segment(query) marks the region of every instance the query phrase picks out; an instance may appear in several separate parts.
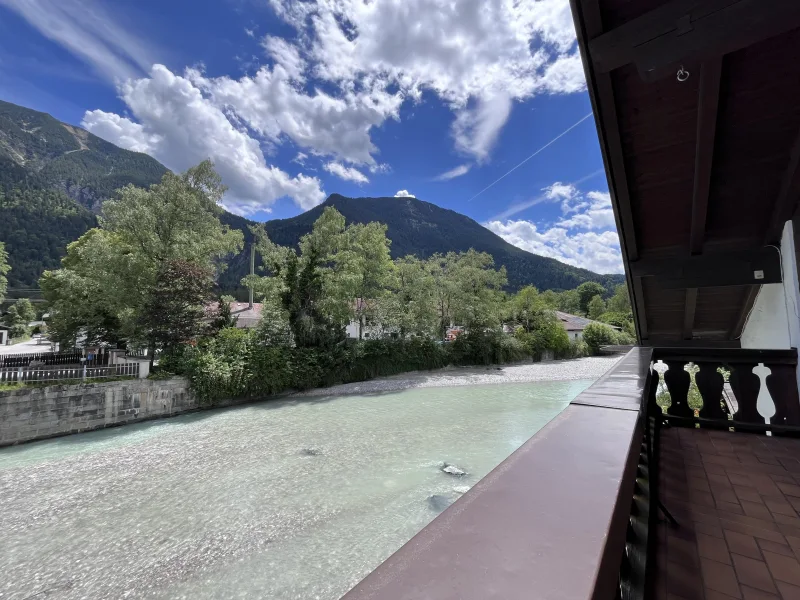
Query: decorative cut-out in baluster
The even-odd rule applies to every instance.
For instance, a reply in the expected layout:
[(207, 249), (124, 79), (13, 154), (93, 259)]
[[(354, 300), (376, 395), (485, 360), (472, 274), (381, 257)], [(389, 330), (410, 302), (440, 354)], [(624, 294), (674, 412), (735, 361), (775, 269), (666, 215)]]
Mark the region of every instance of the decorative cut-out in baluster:
[(783, 425), (800, 426), (800, 401), (797, 388), (796, 369), (794, 365), (773, 364), (768, 365), (771, 371), (770, 375), (766, 377), (766, 384), (774, 403), (776, 411), (770, 423)]
[(684, 417), (693, 417), (693, 411), (688, 405), (688, 393), (691, 382), (690, 374), (684, 368), (684, 362), (665, 361), (669, 369), (664, 374), (664, 378), (671, 397), (671, 405), (668, 411), (670, 415)]
[(722, 406), (722, 393), (724, 385), (724, 378), (717, 370), (718, 363), (698, 363), (699, 370), (695, 375), (695, 382), (702, 398), (703, 402), (703, 406), (700, 411), (700, 416), (709, 419), (727, 419), (727, 415)]
[(655, 411), (647, 414), (653, 415), (657, 411), (662, 410), (657, 406), (656, 401), (659, 384), (659, 374), (652, 364), (651, 366), (650, 375), (650, 386), (647, 400), (648, 404), (648, 411)]
[(757, 406), (757, 400), (760, 387), (760, 378), (752, 372), (757, 365), (756, 363), (744, 363), (731, 365), (730, 383), (738, 404), (738, 409), (734, 416), (734, 421), (749, 423), (764, 424), (764, 418), (758, 413)]
[[(772, 399), (766, 384), (766, 377), (771, 374), (771, 369), (767, 367), (761, 362), (759, 365), (753, 369), (753, 373), (760, 378), (760, 385), (756, 405), (757, 411), (765, 420), (766, 425), (772, 423), (771, 419), (775, 415), (776, 409), (775, 404)], [(767, 435), (771, 435), (769, 432)]]

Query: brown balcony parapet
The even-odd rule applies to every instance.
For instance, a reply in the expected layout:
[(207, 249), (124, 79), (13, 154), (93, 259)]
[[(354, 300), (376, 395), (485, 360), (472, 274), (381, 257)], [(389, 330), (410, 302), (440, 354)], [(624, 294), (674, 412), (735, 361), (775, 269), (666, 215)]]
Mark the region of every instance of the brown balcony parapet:
[[(645, 422), (642, 403), (648, 383), (653, 348), (633, 348), (612, 370), (576, 398), (565, 410), (349, 592), (345, 600), (456, 599), (467, 600), (560, 599), (610, 599), (617, 596), (622, 563), (638, 563), (643, 568), (645, 552), (637, 552), (629, 538), (636, 529), (631, 502), (642, 504), (638, 488), (642, 469)], [(636, 581), (635, 567), (627, 566), (627, 577)], [(643, 543), (646, 547), (647, 511), (645, 507)]]

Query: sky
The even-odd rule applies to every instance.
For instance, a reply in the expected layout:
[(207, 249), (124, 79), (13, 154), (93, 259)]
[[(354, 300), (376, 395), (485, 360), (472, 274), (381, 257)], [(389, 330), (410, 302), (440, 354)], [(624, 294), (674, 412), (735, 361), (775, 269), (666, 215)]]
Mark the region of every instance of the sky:
[(323, 202), (332, 192), (354, 197), (411, 196), (463, 213), (520, 248), (602, 273), (622, 273), (621, 253), (568, 0), (221, 0), (201, 3), (185, 0), (0, 0), (0, 99), (27, 106), (86, 129), (123, 148), (147, 153), (178, 172), (211, 157), (229, 190), (222, 202), (228, 210), (260, 221), (294, 216)]

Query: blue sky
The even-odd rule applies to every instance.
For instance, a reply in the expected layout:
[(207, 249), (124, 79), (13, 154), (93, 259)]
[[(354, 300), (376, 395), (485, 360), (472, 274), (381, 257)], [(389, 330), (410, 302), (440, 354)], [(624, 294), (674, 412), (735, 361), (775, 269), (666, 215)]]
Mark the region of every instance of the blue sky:
[(323, 201), (332, 192), (353, 196), (392, 196), (405, 193), (468, 215), (518, 247), (601, 272), (623, 271), (595, 128), (567, 0), (298, 0), (224, 0), (200, 4), (183, 0), (0, 0), (0, 98), (50, 113), (127, 149), (146, 152), (177, 171), (211, 156), (229, 189), (223, 203), (229, 210), (260, 220), (293, 216)]

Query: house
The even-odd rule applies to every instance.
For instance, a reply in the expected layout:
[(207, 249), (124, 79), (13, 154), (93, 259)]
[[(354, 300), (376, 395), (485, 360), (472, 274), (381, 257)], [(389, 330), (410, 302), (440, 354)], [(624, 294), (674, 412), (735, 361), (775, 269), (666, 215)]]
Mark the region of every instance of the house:
[(610, 327), (618, 332), (621, 328), (582, 317), (559, 311), (555, 311), (556, 316), (559, 320), (564, 328), (567, 332), (570, 341), (583, 339), (583, 331), (590, 323), (596, 323)]
[[(252, 306), (247, 302), (243, 302), (231, 301), (229, 305), (232, 317), (236, 318), (236, 328), (255, 328), (259, 323), (261, 318), (263, 305), (260, 303), (253, 303)], [(213, 302), (206, 305), (206, 315), (216, 315), (218, 308), (218, 302)]]
[(253, 328), (257, 326), (261, 319), (263, 305), (260, 303), (253, 303), (252, 306), (246, 302), (234, 302), (229, 303), (232, 316), (237, 319), (236, 324), (236, 328)]
[(4, 325), (0, 325), (0, 346), (8, 345), (10, 338), (10, 328)]

